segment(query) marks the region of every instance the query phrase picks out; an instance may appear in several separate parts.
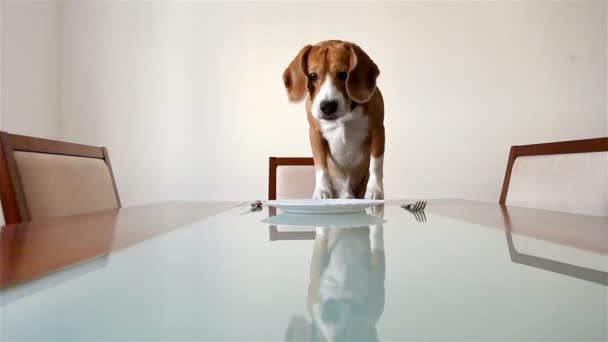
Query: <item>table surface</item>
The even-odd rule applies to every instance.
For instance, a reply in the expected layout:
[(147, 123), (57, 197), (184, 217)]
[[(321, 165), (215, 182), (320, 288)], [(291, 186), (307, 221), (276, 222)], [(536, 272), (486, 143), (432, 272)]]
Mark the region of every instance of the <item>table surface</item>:
[(608, 340), (608, 217), (596, 217), (514, 207), (463, 200), (430, 200), (424, 214), (414, 215), (398, 206), (406, 201), (394, 200), (369, 212), (378, 225), (328, 229), (341, 222), (359, 222), (357, 217), (295, 218), (283, 213), (281, 227), (261, 222), (276, 213), (268, 209), (250, 213), (248, 205), (234, 202), (211, 203), (173, 202), (101, 212), (1, 228), (0, 237), (0, 309), (0, 341), (37, 339), (48, 340), (302, 340), (423, 340)]

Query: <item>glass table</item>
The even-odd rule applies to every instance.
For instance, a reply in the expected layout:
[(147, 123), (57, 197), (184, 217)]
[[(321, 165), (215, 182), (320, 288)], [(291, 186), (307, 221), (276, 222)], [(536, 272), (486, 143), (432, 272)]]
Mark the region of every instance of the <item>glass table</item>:
[[(204, 208), (215, 208), (203, 216), (184, 219), (185, 213), (154, 217), (155, 209), (141, 216), (154, 222), (163, 221), (172, 228), (134, 238), (133, 231), (148, 232), (155, 224), (133, 219), (121, 225), (108, 224), (111, 235), (96, 233), (96, 239), (79, 236), (77, 224), (71, 233), (58, 235), (62, 241), (71, 240), (98, 250), (55, 265), (53, 271), (6, 286), (0, 293), (0, 341), (44, 340), (167, 340), (256, 341), (451, 340), (606, 341), (608, 337), (608, 218), (570, 214), (462, 200), (430, 200), (423, 216), (409, 212), (398, 206), (408, 201), (388, 201), (386, 205), (356, 216), (294, 217), (267, 209), (251, 213), (248, 204), (200, 204)], [(18, 269), (17, 259), (40, 264), (62, 250), (50, 250), (45, 257), (20, 257), (17, 252), (35, 240), (33, 227), (21, 240), (3, 235), (5, 249), (17, 240), (20, 245), (4, 256), (3, 266)], [(68, 221), (54, 224), (65, 228)]]

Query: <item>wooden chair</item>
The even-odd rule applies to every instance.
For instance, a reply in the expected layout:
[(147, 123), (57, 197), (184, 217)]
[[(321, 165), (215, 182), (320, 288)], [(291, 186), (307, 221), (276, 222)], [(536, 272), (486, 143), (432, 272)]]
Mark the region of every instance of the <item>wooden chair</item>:
[[(315, 170), (313, 158), (273, 157), (269, 157), (269, 185), (268, 196), (269, 200), (284, 199), (292, 199), (311, 198), (314, 191), (315, 183)], [(314, 240), (315, 236), (314, 229), (291, 227), (284, 227), (270, 226), (269, 231), (269, 237), (271, 241), (282, 240)], [(269, 210), (269, 216), (276, 216), (276, 211), (272, 206)]]
[(12, 224), (115, 208), (120, 208), (121, 204), (111, 166), (107, 148), (97, 147), (11, 134), (0, 131), (0, 195), (6, 224)]
[(510, 152), (499, 203), (534, 208), (601, 216), (608, 216), (608, 138), (591, 139), (518, 146), (512, 146)]

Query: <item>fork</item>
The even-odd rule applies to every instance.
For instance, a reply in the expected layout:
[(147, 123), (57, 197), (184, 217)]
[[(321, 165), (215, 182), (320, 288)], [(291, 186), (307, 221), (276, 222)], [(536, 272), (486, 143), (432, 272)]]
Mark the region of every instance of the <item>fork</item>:
[(417, 222), (421, 222), (423, 223), (427, 221), (426, 216), (424, 210), (426, 207), (427, 202), (425, 201), (416, 201), (415, 203), (411, 204), (402, 205), (401, 207), (405, 209), (411, 213), (415, 218)]
[(256, 201), (251, 202), (250, 207), (248, 210), (241, 214), (242, 215), (254, 212), (262, 211), (264, 206), (265, 206), (263, 201), (258, 200), (254, 200)]
[(426, 215), (424, 211), (411, 211), (410, 213), (414, 216), (417, 222), (425, 223), (427, 220)]
[(411, 212), (419, 211), (423, 211), (426, 207), (427, 203), (426, 201), (416, 201), (415, 203), (411, 204), (402, 205), (401, 207)]

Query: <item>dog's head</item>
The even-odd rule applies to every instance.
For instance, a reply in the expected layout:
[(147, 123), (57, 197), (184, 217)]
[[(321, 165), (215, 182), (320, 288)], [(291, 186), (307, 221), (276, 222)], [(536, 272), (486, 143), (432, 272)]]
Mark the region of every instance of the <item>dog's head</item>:
[(350, 111), (354, 104), (364, 103), (370, 100), (376, 88), (376, 79), (380, 73), (378, 67), (360, 47), (352, 43), (335, 40), (331, 40), (312, 45), (304, 46), (284, 72), (283, 77), (284, 84), (287, 90), (289, 101), (298, 102), (304, 99), (306, 93), (310, 94), (312, 105), (312, 115), (319, 120), (336, 120), (343, 116)]
[(378, 341), (377, 332), (375, 325), (375, 321), (371, 318), (366, 308), (362, 308), (349, 300), (339, 299), (329, 299), (314, 306), (312, 315), (313, 317), (311, 336), (311, 340), (316, 341)]

